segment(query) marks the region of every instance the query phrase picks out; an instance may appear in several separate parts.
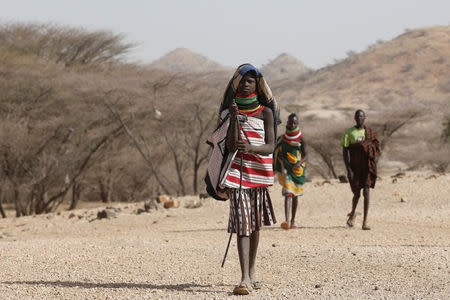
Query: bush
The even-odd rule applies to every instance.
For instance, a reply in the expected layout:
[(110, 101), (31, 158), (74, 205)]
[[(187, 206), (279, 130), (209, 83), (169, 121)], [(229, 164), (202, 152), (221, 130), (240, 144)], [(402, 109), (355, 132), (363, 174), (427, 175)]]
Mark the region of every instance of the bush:
[(439, 84), (439, 90), (444, 93), (450, 93), (450, 79), (447, 79), (443, 81)]
[(124, 36), (107, 31), (96, 31), (90, 32), (83, 29), (47, 24), (31, 24), (11, 23), (0, 26), (0, 45), (10, 50), (25, 55), (30, 54), (55, 63), (60, 64), (66, 67), (78, 65), (100, 64), (119, 60), (134, 45), (124, 42)]
[(443, 123), (444, 129), (443, 128), (442, 138), (445, 144), (450, 142), (450, 116), (447, 116)]
[(400, 73), (406, 73), (410, 71), (414, 66), (413, 64), (405, 64), (407, 65), (403, 65), (400, 69)]
[(360, 75), (371, 71), (373, 70), (373, 67), (370, 65), (365, 65), (358, 67), (358, 69), (357, 70)]

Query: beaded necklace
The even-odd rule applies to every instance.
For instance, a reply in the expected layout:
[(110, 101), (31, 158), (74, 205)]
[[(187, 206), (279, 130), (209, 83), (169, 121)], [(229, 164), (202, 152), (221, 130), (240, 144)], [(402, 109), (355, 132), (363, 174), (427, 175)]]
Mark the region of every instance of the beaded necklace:
[(246, 97), (240, 94), (236, 94), (235, 101), (238, 107), (239, 113), (248, 116), (255, 116), (261, 113), (264, 108), (264, 106), (259, 104), (257, 96), (258, 97), (257, 93), (254, 93)]
[(287, 142), (291, 143), (294, 142), (298, 142), (301, 138), (303, 134), (300, 132), (300, 128), (298, 126), (292, 130), (286, 129), (286, 133), (283, 135), (283, 139)]

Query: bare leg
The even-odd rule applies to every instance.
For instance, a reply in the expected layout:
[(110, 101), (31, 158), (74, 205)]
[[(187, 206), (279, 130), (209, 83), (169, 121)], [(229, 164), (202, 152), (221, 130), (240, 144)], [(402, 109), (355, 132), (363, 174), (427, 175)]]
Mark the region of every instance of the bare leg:
[(348, 215), (349, 217), (347, 221), (347, 225), (350, 227), (352, 227), (354, 226), (355, 214), (356, 208), (358, 204), (360, 197), (360, 192), (359, 190), (356, 194), (355, 192), (352, 201), (352, 209), (350, 213)]
[(285, 221), (288, 222), (289, 222), (290, 207), (291, 197), (287, 195), (285, 197)]
[(363, 188), (364, 204), (364, 212), (362, 229), (365, 230), (370, 230), (370, 228), (367, 224), (367, 219), (369, 206), (370, 198), (370, 190), (368, 186), (367, 186)]
[(250, 279), (252, 282), (256, 281), (256, 270), (255, 265), (257, 252), (259, 241), (259, 231), (256, 231), (251, 234), (250, 239), (250, 243), (249, 264), (249, 275)]
[(294, 196), (292, 199), (292, 213), (291, 226), (294, 225), (295, 225), (295, 221), (296, 213), (298, 205), (298, 196)]
[(290, 229), (289, 221), (290, 207), (291, 197), (287, 195), (285, 195), (285, 206), (284, 204), (285, 212), (285, 221), (281, 223), (281, 228), (285, 229), (286, 230)]
[[(244, 236), (238, 236), (237, 240), (237, 244), (241, 271), (242, 276), (241, 277), (241, 284), (245, 284), (249, 285), (250, 283), (249, 265), (250, 265), (249, 259), (250, 257), (250, 237)], [(255, 256), (256, 254), (256, 249), (255, 251)]]

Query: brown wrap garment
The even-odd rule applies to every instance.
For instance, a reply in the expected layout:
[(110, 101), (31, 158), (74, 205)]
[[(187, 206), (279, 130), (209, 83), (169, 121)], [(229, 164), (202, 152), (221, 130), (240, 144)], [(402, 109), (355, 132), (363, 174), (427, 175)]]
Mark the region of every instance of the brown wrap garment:
[(359, 192), (361, 188), (367, 186), (371, 188), (375, 187), (377, 175), (377, 167), (376, 162), (377, 158), (380, 154), (380, 144), (376, 134), (370, 127), (364, 125), (365, 133), (365, 140), (360, 143), (356, 143), (349, 145), (348, 149), (350, 154), (350, 167), (354, 175), (352, 180), (350, 180), (350, 185), (353, 193)]

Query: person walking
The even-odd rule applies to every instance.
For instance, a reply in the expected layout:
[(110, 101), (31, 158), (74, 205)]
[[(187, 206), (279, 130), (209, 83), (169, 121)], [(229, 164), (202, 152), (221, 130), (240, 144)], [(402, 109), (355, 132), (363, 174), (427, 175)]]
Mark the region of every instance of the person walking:
[(252, 290), (261, 288), (261, 284), (256, 278), (256, 260), (261, 226), (268, 226), (277, 223), (268, 189), (273, 183), (273, 162), (272, 157), (275, 143), (276, 129), (278, 122), (276, 104), (271, 91), (260, 71), (250, 64), (244, 64), (238, 67), (226, 88), (220, 108), (218, 127), (207, 141), (213, 148), (207, 174), (205, 181), (208, 193), (216, 199), (221, 200), (230, 200), (228, 231), (231, 237), (234, 232), (237, 236), (237, 244), (241, 273), (241, 280), (233, 290), (233, 294), (248, 295)]
[(355, 222), (355, 212), (361, 193), (361, 189), (363, 190), (364, 204), (364, 209), (362, 230), (370, 230), (367, 219), (370, 199), (370, 189), (375, 187), (377, 175), (377, 159), (380, 154), (380, 148), (378, 139), (376, 134), (370, 127), (365, 125), (366, 114), (363, 110), (359, 109), (355, 111), (354, 119), (356, 124), (346, 130), (341, 140), (341, 144), (343, 147), (343, 159), (347, 170), (347, 174), (352, 192), (353, 192), (352, 205), (351, 211), (348, 215), (347, 224), (348, 227), (353, 227)]
[[(288, 118), (285, 134), (279, 137), (277, 145), (274, 154), (274, 160), (275, 170), (278, 174), (278, 181), (282, 187), (282, 194), (285, 199), (285, 221), (280, 224), (283, 229), (293, 229), (297, 228), (295, 220), (298, 203), (298, 197), (303, 195), (304, 191), (306, 158), (306, 143), (303, 134), (300, 130), (298, 117), (295, 113), (291, 113)], [(291, 204), (292, 202), (292, 215), (290, 220)]]

